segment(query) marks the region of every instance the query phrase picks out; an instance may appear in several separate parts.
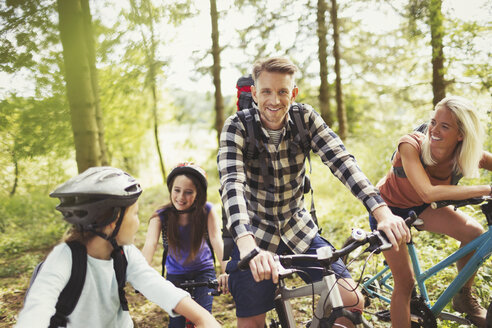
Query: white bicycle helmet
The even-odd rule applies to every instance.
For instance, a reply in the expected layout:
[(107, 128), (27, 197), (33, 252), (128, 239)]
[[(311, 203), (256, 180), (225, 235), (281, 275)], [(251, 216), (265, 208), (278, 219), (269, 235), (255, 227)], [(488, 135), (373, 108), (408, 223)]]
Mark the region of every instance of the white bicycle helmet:
[[(55, 208), (62, 213), (65, 220), (83, 230), (93, 231), (98, 228), (103, 227), (116, 220), (119, 212), (124, 212), (125, 208), (135, 203), (142, 192), (140, 185), (135, 179), (127, 173), (119, 169), (111, 167), (91, 167), (82, 173), (68, 180), (53, 191), (49, 197), (55, 197), (60, 199), (60, 204)], [(102, 222), (95, 222), (101, 215), (113, 209), (113, 215)], [(119, 224), (115, 231), (119, 230)]]

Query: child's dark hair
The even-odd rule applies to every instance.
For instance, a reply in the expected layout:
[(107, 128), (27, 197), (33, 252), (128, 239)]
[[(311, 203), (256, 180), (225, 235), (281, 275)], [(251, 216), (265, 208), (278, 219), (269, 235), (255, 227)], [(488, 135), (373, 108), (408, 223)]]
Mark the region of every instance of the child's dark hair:
[[(174, 207), (172, 201), (172, 188), (175, 178), (180, 175), (183, 175), (190, 179), (196, 188), (196, 197), (189, 213), (191, 229), (191, 243), (190, 252), (186, 261), (187, 262), (193, 260), (199, 252), (201, 246), (207, 230), (207, 226), (208, 222), (207, 213), (205, 206), (207, 199), (207, 193), (197, 175), (183, 172), (183, 173), (174, 175), (171, 180), (168, 180), (168, 184), (170, 192), (170, 203), (163, 206), (159, 209), (166, 209), (167, 220), (166, 221), (167, 240), (170, 252), (178, 258), (180, 254), (179, 249), (183, 247), (180, 243), (178, 230), (179, 226), (179, 213)], [(158, 217), (157, 211), (152, 217)]]
[[(89, 230), (85, 230), (79, 226), (72, 225), (63, 238), (64, 242), (74, 241), (78, 241), (85, 245), (89, 240), (97, 235), (94, 231)], [(113, 214), (114, 209), (112, 208), (105, 211), (105, 212), (101, 213), (95, 221), (96, 224), (104, 222), (108, 220)], [(97, 230), (101, 231), (106, 227), (102, 227)]]

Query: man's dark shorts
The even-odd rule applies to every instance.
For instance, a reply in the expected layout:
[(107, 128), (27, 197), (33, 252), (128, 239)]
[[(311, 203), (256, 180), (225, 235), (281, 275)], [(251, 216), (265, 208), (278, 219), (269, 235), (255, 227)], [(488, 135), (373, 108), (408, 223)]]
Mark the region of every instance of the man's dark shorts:
[[(410, 211), (414, 211), (417, 215), (417, 216), (421, 214), (429, 205), (428, 203), (424, 203), (423, 205), (407, 208), (389, 207), (393, 214), (400, 217), (405, 220), (409, 217), (409, 213)], [(370, 227), (372, 231), (377, 230), (377, 222), (375, 218), (370, 214), (369, 215), (369, 219)], [(418, 226), (414, 228), (418, 229)]]
[[(229, 274), (229, 289), (234, 299), (236, 306), (236, 317), (249, 317), (268, 312), (274, 307), (274, 295), (277, 285), (273, 283), (271, 279), (259, 282), (255, 282), (250, 270), (242, 271), (236, 269), (239, 258), (239, 252), (235, 243), (232, 251), (231, 260), (227, 265), (227, 271)], [(306, 254), (316, 254), (316, 249), (329, 245), (329, 246), (334, 247), (325, 239), (318, 234), (313, 240)], [(351, 278), (350, 274), (341, 260), (337, 260), (332, 266), (333, 272), (334, 270), (338, 277)], [(321, 270), (314, 270), (304, 269), (311, 277), (313, 281), (318, 281), (322, 279), (322, 274)], [(293, 254), (282, 241), (277, 251), (277, 254)], [(303, 263), (303, 266), (313, 266), (313, 263)], [(307, 280), (303, 276), (304, 281), (311, 282), (311, 280)]]

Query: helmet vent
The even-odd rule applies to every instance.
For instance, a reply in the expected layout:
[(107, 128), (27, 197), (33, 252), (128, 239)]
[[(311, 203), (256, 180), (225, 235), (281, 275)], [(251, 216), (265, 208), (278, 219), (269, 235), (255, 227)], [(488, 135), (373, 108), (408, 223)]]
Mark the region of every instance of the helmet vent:
[(105, 175), (101, 180), (111, 179), (112, 178), (117, 177), (121, 174), (117, 173), (110, 173), (112, 174)]
[(135, 192), (140, 189), (140, 185), (138, 184), (134, 185), (133, 185), (126, 188), (125, 191), (130, 192)]

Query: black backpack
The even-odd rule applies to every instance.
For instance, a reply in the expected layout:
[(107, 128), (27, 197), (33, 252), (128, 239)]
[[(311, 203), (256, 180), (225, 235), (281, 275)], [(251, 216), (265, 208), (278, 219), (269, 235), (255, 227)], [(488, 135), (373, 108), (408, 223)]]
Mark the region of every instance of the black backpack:
[[(157, 211), (158, 216), (161, 222), (161, 234), (164, 251), (163, 250), (162, 265), (162, 277), (165, 273), (165, 266), (167, 258), (168, 251), (169, 245), (168, 247), (167, 234), (167, 216), (166, 212), (171, 208), (169, 207)], [(209, 238), (208, 229), (208, 223), (207, 225), (207, 229), (205, 233), (205, 239), (211, 251), (213, 260), (215, 265), (215, 256), (213, 248)], [(210, 208), (207, 212), (207, 217), (210, 210)]]
[[(237, 91), (237, 116), (246, 128), (246, 140), (243, 152), (245, 159), (259, 158), (261, 174), (264, 180), (265, 185), (269, 186), (272, 178), (268, 173), (268, 168), (265, 157), (266, 153), (262, 150), (263, 144), (258, 140), (261, 140), (259, 128), (255, 121), (254, 116), (255, 110), (253, 106), (254, 101), (251, 92), (251, 87), (255, 82), (250, 74), (239, 78), (236, 85)], [(294, 122), (294, 126), (292, 126), (292, 132), (294, 136), (299, 136), (299, 145), (301, 150), (306, 156), (310, 165), (310, 175), (312, 170), (310, 158), (310, 143), (308, 130), (305, 122), (303, 118), (303, 113), (305, 109), (303, 103), (294, 103), (289, 110), (289, 114)], [(222, 208), (222, 233), (224, 244), (224, 255), (223, 260), (228, 260), (233, 246), (233, 241), (232, 236), (226, 227), (227, 221), (226, 213), (224, 208)], [(311, 208), (310, 213), (316, 225), (318, 226), (314, 203), (313, 190), (308, 175), (304, 175), (304, 193), (311, 192)]]
[[(56, 312), (51, 318), (49, 328), (67, 327), (68, 317), (73, 311), (79, 299), (85, 282), (87, 267), (87, 251), (84, 245), (77, 241), (70, 241), (66, 243), (70, 248), (72, 255), (72, 265), (70, 277), (66, 285), (60, 294), (55, 308)], [(128, 311), (128, 304), (125, 295), (124, 287), (126, 283), (126, 273), (127, 261), (122, 248), (112, 252), (114, 268), (119, 289), (119, 296), (121, 305), (124, 311)], [(43, 265), (44, 261), (41, 261), (35, 268), (31, 277), (29, 285), (25, 295), (26, 299), (30, 289)]]

